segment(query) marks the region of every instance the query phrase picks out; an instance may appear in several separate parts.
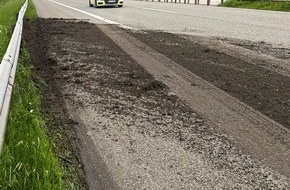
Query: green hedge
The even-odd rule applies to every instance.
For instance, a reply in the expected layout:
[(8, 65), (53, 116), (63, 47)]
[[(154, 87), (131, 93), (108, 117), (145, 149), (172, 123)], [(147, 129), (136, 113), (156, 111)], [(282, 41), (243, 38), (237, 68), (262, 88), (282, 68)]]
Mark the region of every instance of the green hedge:
[(290, 2), (276, 2), (264, 1), (250, 0), (244, 1), (246, 0), (228, 0), (223, 4), (219, 6), (228, 7), (242, 8), (253, 9), (265, 10), (280, 11), (290, 11)]

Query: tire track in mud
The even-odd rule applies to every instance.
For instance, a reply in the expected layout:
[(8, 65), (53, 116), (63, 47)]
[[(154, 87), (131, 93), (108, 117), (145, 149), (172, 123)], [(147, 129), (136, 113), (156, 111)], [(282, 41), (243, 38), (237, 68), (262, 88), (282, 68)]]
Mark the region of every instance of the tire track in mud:
[[(154, 32), (149, 31), (144, 33), (132, 32), (131, 34), (153, 49), (169, 58), (188, 70), (194, 73), (205, 80), (242, 101), (276, 121), (290, 129), (290, 65), (289, 60), (268, 59), (268, 56), (256, 56), (253, 60), (251, 55), (245, 55), (245, 52), (237, 52), (237, 49), (225, 47), (224, 50), (216, 50), (213, 46), (217, 46), (217, 43), (209, 42), (211, 40), (201, 40), (197, 37), (185, 38), (172, 34), (162, 32), (158, 34)], [(223, 49), (223, 44), (220, 45), (219, 49)], [(278, 63), (273, 64), (274, 60)]]

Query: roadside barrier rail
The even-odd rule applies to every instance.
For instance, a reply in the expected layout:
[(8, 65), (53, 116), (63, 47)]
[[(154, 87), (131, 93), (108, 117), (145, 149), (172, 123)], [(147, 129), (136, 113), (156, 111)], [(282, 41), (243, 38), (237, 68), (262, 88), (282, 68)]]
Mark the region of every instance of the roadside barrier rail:
[[(191, 0), (191, 1), (189, 0), (143, 0), (145, 1), (150, 1), (154, 2), (154, 1), (158, 2), (173, 3), (181, 3), (188, 4), (192, 4), (192, 1), (194, 1), (193, 3), (196, 5), (199, 5), (200, 4), (200, 0)], [(204, 0), (206, 1), (206, 5), (211, 5), (211, 0)], [(227, 0), (219, 0), (219, 1), (218, 5), (219, 3), (222, 4)], [(290, 0), (281, 0), (282, 1), (290, 1)], [(140, 0), (142, 1), (144, 1), (142, 0)], [(278, 0), (276, 0), (278, 1), (280, 1)], [(217, 3), (216, 1), (215, 3)]]
[(14, 83), (14, 79), (19, 55), (21, 41), (23, 25), (23, 18), (28, 4), (27, 0), (26, 0), (19, 12), (18, 17), (10, 42), (2, 60), (0, 66), (0, 154), (2, 149), (3, 144), (6, 125), (7, 122), (10, 103), (12, 92), (12, 88)]

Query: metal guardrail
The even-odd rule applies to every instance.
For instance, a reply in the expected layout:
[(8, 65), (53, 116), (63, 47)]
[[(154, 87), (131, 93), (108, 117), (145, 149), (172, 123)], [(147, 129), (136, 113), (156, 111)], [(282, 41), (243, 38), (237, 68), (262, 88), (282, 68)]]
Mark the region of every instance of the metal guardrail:
[(14, 80), (19, 54), (22, 34), (23, 22), (23, 18), (28, 4), (27, 0), (26, 0), (19, 12), (18, 17), (11, 39), (5, 54), (1, 62), (0, 67), (0, 154), (1, 152), (2, 146), (3, 144), (5, 131), (8, 115), (9, 110), (13, 84), (14, 84)]
[[(192, 1), (194, 1), (194, 3), (192, 3), (191, 0), (144, 0), (145, 1), (150, 1), (154, 2), (154, 1), (158, 2), (173, 3), (178, 3), (191, 4), (200, 5), (200, 0), (193, 0)], [(264, 0), (266, 1), (261, 1), (264, 2), (290, 2), (290, 0)], [(210, 0), (206, 0), (206, 5), (211, 5), (212, 1)], [(228, 0), (219, 0), (220, 3), (217, 4), (221, 4), (222, 4)], [(214, 4), (215, 5), (218, 5), (216, 4), (215, 3), (214, 1)], [(140, 1), (144, 1), (142, 0), (140, 0)], [(255, 1), (258, 2), (260, 1)], [(247, 0), (243, 0), (245, 1)]]
[[(154, 2), (155, 1), (159, 2), (172, 3), (178, 3), (191, 4), (190, 0), (144, 0), (145, 1), (150, 1)], [(200, 0), (194, 0), (194, 4), (197, 5), (201, 4), (200, 3)], [(212, 0), (206, 0), (206, 5), (210, 5), (211, 1)], [(221, 4), (223, 4), (224, 0), (221, 0)], [(144, 1), (142, 0), (140, 0), (142, 1)]]

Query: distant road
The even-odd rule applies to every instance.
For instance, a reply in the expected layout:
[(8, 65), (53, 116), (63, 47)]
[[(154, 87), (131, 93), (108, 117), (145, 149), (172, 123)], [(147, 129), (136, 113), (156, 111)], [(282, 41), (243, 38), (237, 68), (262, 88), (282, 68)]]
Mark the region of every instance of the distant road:
[(184, 4), (165, 3), (129, 0), (125, 0), (125, 6), (122, 8), (103, 8), (97, 9), (88, 6), (88, 1), (70, 0), (55, 0), (55, 2), (48, 0), (34, 0), (39, 17), (59, 17), (68, 18), (89, 19), (93, 22), (100, 23), (104, 23), (87, 15), (55, 3), (59, 2), (66, 5), (110, 20), (119, 23), (135, 28), (142, 29), (162, 30), (172, 32), (193, 34), (197, 35), (235, 38), (254, 41), (262, 41), (276, 45), (290, 48), (290, 13), (284, 12), (280, 12), (240, 9), (225, 8), (210, 6), (199, 6)]

